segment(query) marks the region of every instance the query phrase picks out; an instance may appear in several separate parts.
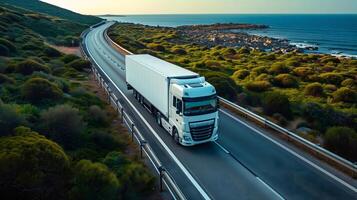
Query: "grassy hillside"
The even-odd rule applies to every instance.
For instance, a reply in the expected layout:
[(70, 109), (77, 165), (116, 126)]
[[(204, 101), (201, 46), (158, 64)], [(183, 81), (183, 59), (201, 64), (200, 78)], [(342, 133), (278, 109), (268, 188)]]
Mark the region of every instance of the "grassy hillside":
[[(303, 136), (315, 142), (324, 144), (328, 148), (352, 160), (357, 161), (357, 60), (345, 58), (338, 58), (328, 55), (318, 55), (295, 53), (272, 53), (253, 50), (246, 48), (231, 48), (220, 46), (209, 48), (205, 46), (185, 42), (185, 36), (180, 35), (174, 28), (164, 28), (130, 24), (118, 24), (109, 31), (110, 37), (131, 51), (137, 53), (149, 53), (199, 73), (207, 78), (209, 82), (216, 86), (219, 95), (230, 99), (260, 114), (268, 117), (272, 120), (298, 132)], [(299, 132), (300, 127), (307, 131)]]
[(116, 112), (106, 102), (102, 92), (90, 78), (89, 69), (90, 63), (74, 55), (66, 55), (47, 45), (47, 40), (70, 36), (77, 36), (85, 27), (72, 22), (37, 13), (24, 12), (20, 9), (13, 10), (0, 6), (0, 178), (0, 192), (3, 199), (106, 199), (110, 200), (123, 199), (144, 199), (151, 195), (153, 191), (155, 180), (151, 173), (138, 158), (138, 153), (130, 146), (128, 136), (125, 129), (118, 122)]
[(1, 3), (26, 9), (36, 12), (46, 14), (48, 15), (57, 17), (86, 25), (92, 25), (97, 23), (101, 21), (101, 19), (97, 17), (93, 16), (82, 15), (63, 8), (58, 7), (38, 0), (1, 0)]

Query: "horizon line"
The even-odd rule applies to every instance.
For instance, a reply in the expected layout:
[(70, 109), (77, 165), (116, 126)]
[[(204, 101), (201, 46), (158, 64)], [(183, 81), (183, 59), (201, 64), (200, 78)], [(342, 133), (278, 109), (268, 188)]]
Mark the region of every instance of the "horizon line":
[(130, 16), (137, 15), (357, 15), (357, 13), (338, 13), (340, 12), (332, 13), (317, 13), (311, 12), (313, 13), (155, 13), (129, 14), (89, 14), (87, 15), (101, 16), (105, 16), (109, 15), (116, 16), (121, 16), (132, 15)]

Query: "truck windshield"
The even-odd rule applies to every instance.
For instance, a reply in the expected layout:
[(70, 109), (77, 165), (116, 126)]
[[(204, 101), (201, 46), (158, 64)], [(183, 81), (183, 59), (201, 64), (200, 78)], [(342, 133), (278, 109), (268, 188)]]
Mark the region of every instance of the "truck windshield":
[(214, 96), (195, 98), (184, 98), (184, 115), (187, 116), (199, 115), (211, 113), (217, 111), (217, 97), (216, 95), (212, 95)]

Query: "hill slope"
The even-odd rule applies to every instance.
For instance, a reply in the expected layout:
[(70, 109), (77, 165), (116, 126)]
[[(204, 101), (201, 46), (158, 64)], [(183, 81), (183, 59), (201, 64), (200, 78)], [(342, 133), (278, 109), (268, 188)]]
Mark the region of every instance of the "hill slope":
[(99, 22), (102, 20), (99, 18), (94, 16), (82, 15), (63, 8), (58, 7), (38, 0), (1, 0), (1, 2), (0, 3), (18, 7), (26, 9), (37, 12), (43, 13), (49, 15), (54, 16), (65, 19), (75, 22), (87, 25), (91, 25)]

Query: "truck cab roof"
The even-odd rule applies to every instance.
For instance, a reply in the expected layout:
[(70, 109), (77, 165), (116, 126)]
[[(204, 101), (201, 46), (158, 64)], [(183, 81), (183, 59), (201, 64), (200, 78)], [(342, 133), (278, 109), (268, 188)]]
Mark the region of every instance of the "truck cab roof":
[(200, 76), (198, 74), (178, 66), (160, 59), (155, 57), (148, 54), (137, 54), (135, 55), (128, 55), (126, 56), (140, 64), (147, 66), (146, 67), (149, 69), (154, 71), (162, 76), (169, 78), (175, 78), (179, 79), (184, 78), (195, 78)]

